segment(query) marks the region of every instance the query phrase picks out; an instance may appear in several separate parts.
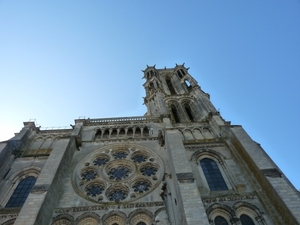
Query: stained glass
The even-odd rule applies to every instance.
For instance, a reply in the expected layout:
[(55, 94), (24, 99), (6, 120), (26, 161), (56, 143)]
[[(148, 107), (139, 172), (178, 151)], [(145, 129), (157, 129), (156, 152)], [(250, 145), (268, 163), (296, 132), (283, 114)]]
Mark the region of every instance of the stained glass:
[(133, 161), (138, 163), (145, 162), (147, 158), (146, 156), (141, 154), (138, 154), (132, 157)]
[(107, 158), (103, 157), (100, 157), (98, 158), (93, 162), (95, 166), (96, 165), (100, 166), (106, 164), (109, 160)]
[(157, 171), (157, 168), (151, 165), (149, 165), (142, 167), (140, 170), (140, 171), (143, 175), (148, 176), (155, 175)]
[(124, 166), (120, 166), (116, 168), (112, 168), (109, 172), (108, 175), (109, 175), (111, 180), (120, 180), (125, 178), (128, 177), (128, 176), (130, 172), (129, 168), (128, 168)]
[(205, 158), (200, 161), (200, 164), (206, 179), (208, 184), (211, 191), (226, 190), (228, 190), (228, 188), (218, 167), (217, 163), (213, 160), (208, 158)]
[(36, 181), (36, 178), (32, 176), (31, 176), (21, 180), (21, 181), (16, 188), (13, 193), (5, 207), (22, 207), (30, 192)]

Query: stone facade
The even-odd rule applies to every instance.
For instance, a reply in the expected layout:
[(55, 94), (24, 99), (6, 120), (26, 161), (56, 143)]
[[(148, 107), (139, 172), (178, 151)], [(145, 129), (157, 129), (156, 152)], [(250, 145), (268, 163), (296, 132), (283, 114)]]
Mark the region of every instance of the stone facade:
[(0, 143), (0, 224), (35, 225), (128, 225), (199, 225), (227, 225), (263, 225), (300, 224), (300, 194), (259, 145), (248, 136), (241, 126), (233, 125), (223, 119), (210, 101), (209, 94), (203, 92), (183, 64), (173, 68), (158, 69), (147, 66), (144, 72), (146, 94), (144, 101), (148, 111), (144, 116), (136, 117), (92, 119), (77, 119), (70, 129), (43, 130), (35, 126), (34, 122), (25, 122), (21, 131), (8, 141)]

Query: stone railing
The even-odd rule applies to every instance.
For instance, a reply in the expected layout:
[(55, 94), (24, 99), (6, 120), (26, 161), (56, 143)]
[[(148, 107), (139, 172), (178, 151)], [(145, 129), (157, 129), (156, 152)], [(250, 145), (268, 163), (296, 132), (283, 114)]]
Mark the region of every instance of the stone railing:
[(58, 127), (39, 127), (39, 132), (44, 133), (67, 133), (72, 132), (73, 128), (70, 126), (62, 126)]

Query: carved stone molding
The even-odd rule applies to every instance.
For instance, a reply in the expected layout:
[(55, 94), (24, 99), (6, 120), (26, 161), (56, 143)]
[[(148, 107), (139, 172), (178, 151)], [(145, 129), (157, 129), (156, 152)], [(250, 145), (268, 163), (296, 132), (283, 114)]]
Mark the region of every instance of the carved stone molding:
[(48, 191), (50, 185), (36, 185), (32, 188), (31, 193), (43, 193), (47, 191)]
[(193, 183), (195, 179), (193, 173), (189, 172), (187, 173), (178, 173), (176, 174), (177, 176), (178, 181), (181, 183)]
[(228, 201), (246, 200), (256, 199), (257, 197), (254, 195), (247, 195), (241, 196), (233, 195), (229, 196), (231, 195), (227, 196), (223, 196), (212, 198), (204, 198), (201, 200), (205, 203), (212, 203)]
[(274, 178), (278, 177), (276, 178), (280, 177), (278, 178), (282, 177), (282, 173), (276, 168), (272, 168), (268, 169), (261, 169), (261, 171), (265, 176)]
[(131, 203), (127, 204), (111, 205), (110, 203), (104, 204), (106, 203), (96, 206), (84, 206), (80, 207), (64, 208), (59, 208), (55, 209), (55, 213), (62, 213), (77, 212), (90, 211), (101, 210), (116, 209), (135, 208), (139, 208), (144, 207), (146, 208), (151, 207), (164, 206), (164, 202), (141, 202), (137, 203)]
[(200, 143), (196, 145), (185, 146), (186, 150), (193, 151), (198, 150), (199, 148), (203, 149), (217, 147), (224, 147), (225, 145), (221, 143), (211, 144), (202, 144)]

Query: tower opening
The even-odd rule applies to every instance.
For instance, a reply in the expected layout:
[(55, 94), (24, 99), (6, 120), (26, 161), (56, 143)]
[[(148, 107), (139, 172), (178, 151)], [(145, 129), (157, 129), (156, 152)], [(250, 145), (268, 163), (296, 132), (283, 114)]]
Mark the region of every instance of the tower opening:
[(193, 122), (194, 122), (194, 117), (193, 116), (189, 105), (184, 105), (184, 107), (190, 121)]
[(175, 95), (176, 93), (174, 88), (171, 82), (170, 78), (166, 78), (166, 82), (168, 87), (171, 94), (171, 95)]
[(186, 86), (189, 91), (192, 87), (189, 81), (188, 80), (184, 80)]
[(176, 108), (173, 104), (171, 107), (171, 112), (172, 110), (173, 117), (176, 123), (180, 123), (180, 122), (177, 112)]

